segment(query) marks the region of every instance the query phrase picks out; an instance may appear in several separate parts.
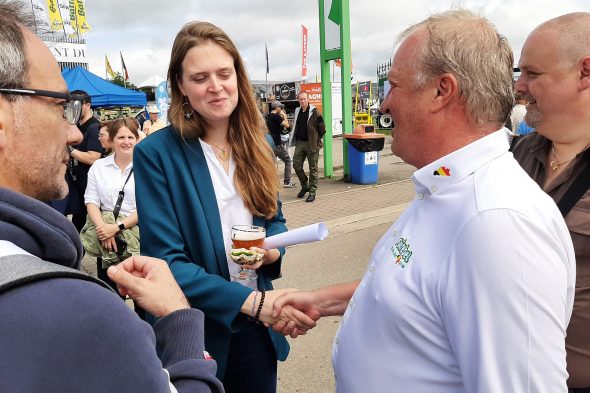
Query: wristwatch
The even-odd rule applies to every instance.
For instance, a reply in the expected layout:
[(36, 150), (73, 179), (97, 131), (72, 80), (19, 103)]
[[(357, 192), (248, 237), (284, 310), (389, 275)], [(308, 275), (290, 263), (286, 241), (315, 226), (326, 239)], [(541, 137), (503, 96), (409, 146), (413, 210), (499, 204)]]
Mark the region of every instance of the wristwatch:
[(120, 231), (122, 231), (126, 229), (126, 228), (123, 222), (119, 221), (117, 221), (116, 224), (117, 224)]

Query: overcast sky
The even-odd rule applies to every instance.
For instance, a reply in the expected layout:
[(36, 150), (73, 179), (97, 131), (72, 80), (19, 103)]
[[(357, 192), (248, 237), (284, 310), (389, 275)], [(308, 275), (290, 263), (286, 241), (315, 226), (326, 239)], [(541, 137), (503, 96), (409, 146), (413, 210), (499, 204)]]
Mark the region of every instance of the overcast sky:
[[(246, 62), (251, 79), (265, 80), (265, 41), (268, 47), (270, 68), (268, 80), (300, 81), (301, 65), (301, 24), (309, 29), (308, 58), (308, 81), (315, 81), (316, 73), (319, 79), (319, 33), (318, 2), (314, 0), (193, 0), (189, 1), (171, 0), (86, 0), (87, 19), (92, 29), (86, 36), (88, 57), (91, 71), (104, 77), (104, 55), (107, 54), (114, 70), (120, 72), (119, 50), (122, 52), (132, 82), (138, 84), (154, 74), (166, 75), (171, 46), (177, 32), (184, 23), (193, 20), (209, 21), (224, 29), (235, 42)], [(376, 65), (391, 59), (395, 37), (408, 26), (425, 18), (430, 14), (458, 5), (482, 14), (492, 21), (511, 43), (517, 62), (523, 42), (530, 31), (541, 22), (566, 13), (578, 11), (590, 12), (590, 0), (465, 0), (461, 1), (441, 0), (350, 0), (352, 57), (353, 56), (353, 80), (376, 80)]]

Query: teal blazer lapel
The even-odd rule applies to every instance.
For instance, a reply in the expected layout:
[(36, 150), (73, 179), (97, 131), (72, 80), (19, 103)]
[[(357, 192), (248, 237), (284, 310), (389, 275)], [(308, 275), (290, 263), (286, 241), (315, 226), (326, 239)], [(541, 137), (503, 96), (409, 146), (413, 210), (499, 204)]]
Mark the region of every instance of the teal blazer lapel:
[[(206, 223), (215, 252), (218, 266), (224, 277), (229, 280), (229, 272), (223, 239), (223, 235), (220, 218), (220, 214), (218, 208), (214, 189), (204, 153), (201, 145), (198, 139), (189, 139), (183, 140), (176, 132), (174, 137), (178, 138), (190, 170), (193, 181), (206, 218)], [(204, 223), (194, 223), (194, 225), (203, 225)]]

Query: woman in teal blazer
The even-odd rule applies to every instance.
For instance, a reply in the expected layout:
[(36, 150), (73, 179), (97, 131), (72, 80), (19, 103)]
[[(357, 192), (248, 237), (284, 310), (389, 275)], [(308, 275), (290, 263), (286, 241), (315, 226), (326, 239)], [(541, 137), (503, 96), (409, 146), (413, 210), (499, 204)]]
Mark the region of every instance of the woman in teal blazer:
[(257, 315), (260, 321), (270, 324), (276, 320), (271, 317), (273, 299), (287, 290), (268, 291), (264, 302), (263, 291), (272, 289), (271, 281), (279, 277), (284, 249), (258, 250), (264, 254), (262, 262), (256, 264), (258, 280), (247, 285), (230, 279), (228, 254), (228, 226), (245, 222), (227, 222), (227, 212), (219, 209), (226, 202), (228, 189), (232, 197), (244, 202), (233, 205), (250, 219), (252, 224), (265, 227), (267, 237), (287, 230), (278, 197), (279, 180), (274, 165), (274, 157), (264, 137), (264, 128), (242, 60), (235, 46), (223, 31), (211, 24), (203, 22), (193, 22), (184, 26), (175, 39), (168, 75), (172, 98), (168, 114), (171, 125), (151, 135), (136, 146), (134, 157), (137, 203), (141, 238), (141, 254), (165, 259), (192, 306), (201, 309), (205, 315), (205, 340), (207, 349), (218, 363), (218, 376), (224, 383), (226, 392), (276, 392), (276, 361), (286, 359), (289, 347), (284, 337), (251, 319)]

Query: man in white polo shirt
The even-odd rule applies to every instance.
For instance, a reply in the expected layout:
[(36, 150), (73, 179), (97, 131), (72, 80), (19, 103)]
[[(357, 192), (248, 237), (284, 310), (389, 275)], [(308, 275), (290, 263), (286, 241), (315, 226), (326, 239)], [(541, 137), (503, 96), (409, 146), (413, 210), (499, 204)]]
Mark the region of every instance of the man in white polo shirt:
[[(392, 152), (418, 168), (412, 177), (417, 193), (411, 205), (377, 243), (362, 281), (324, 288), (311, 292), (294, 292), (275, 301), (275, 311), (290, 303), (314, 318), (330, 315), (344, 315), (332, 349), (337, 392), (440, 393), (483, 392), (566, 392), (565, 333), (572, 310), (576, 265), (571, 240), (558, 208), (514, 161), (502, 124), (509, 117), (513, 102), (512, 83), (513, 56), (508, 43), (488, 21), (467, 11), (459, 10), (436, 15), (404, 31), (388, 77), (391, 88), (381, 107), (381, 113), (391, 113), (395, 123)], [(298, 331), (282, 324), (275, 324), (274, 329), (296, 336)]]

